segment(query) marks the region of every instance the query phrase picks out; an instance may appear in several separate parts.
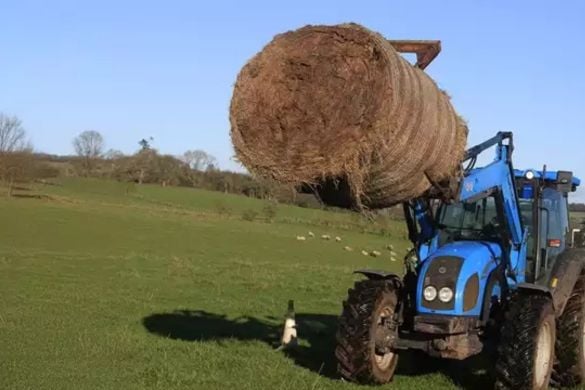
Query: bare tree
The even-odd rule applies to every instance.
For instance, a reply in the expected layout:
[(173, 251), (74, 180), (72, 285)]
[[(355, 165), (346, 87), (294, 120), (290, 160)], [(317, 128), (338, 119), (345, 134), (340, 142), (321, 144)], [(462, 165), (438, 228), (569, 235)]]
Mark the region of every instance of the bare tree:
[(7, 187), (9, 197), (12, 193), (14, 183), (27, 181), (32, 178), (34, 161), (32, 153), (32, 146), (27, 139), (26, 132), (22, 125), (21, 120), (15, 116), (10, 116), (0, 113), (0, 179)]
[(30, 146), (26, 139), (26, 132), (22, 126), (20, 119), (15, 116), (10, 116), (0, 113), (0, 153), (6, 153), (23, 151), (30, 148)]
[(73, 141), (74, 148), (77, 155), (83, 158), (84, 168), (88, 171), (92, 170), (94, 160), (102, 155), (104, 146), (104, 141), (102, 135), (96, 131), (91, 130), (89, 131), (85, 131), (78, 135)]
[(202, 150), (187, 150), (180, 159), (184, 162), (192, 169), (200, 171), (204, 171), (213, 168), (217, 168), (217, 160), (211, 155)]

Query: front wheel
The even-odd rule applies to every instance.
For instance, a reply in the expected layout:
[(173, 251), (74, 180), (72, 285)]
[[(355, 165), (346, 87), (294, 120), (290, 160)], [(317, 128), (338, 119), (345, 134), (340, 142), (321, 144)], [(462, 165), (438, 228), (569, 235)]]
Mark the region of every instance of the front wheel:
[(392, 381), (398, 361), (398, 356), (391, 346), (396, 337), (397, 331), (395, 326), (394, 317), (398, 303), (397, 291), (392, 282), (384, 280), (364, 280), (356, 283), (353, 289), (349, 290), (339, 322), (339, 326), (337, 334), (337, 345), (335, 353), (338, 363), (338, 371), (344, 379), (355, 382), (367, 384), (383, 384)]
[(554, 310), (550, 298), (541, 295), (515, 294), (511, 299), (502, 328), (495, 373), (496, 377), (496, 389), (504, 390), (519, 389), (542, 390), (548, 388), (551, 376), (554, 360), (554, 352), (556, 335)]

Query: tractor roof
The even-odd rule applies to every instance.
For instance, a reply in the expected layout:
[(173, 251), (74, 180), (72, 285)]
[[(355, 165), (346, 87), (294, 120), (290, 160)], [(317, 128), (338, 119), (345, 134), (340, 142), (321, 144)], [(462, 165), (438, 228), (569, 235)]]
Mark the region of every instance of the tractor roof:
[[(534, 174), (534, 178), (541, 179), (543, 176), (543, 172), (541, 171), (530, 169), (525, 170), (521, 170), (515, 169), (514, 174), (516, 178), (521, 178), (526, 177), (527, 172), (531, 172)], [(553, 183), (558, 181), (558, 176), (559, 172), (564, 172), (562, 171), (546, 171), (544, 175), (544, 181), (554, 182)], [(576, 187), (580, 185), (581, 181), (578, 177), (572, 176), (572, 184)]]

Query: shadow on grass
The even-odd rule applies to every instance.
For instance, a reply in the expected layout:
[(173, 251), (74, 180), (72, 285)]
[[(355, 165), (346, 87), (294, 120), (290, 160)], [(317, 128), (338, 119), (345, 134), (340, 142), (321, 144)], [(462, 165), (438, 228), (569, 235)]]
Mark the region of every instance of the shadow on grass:
[[(220, 341), (230, 339), (245, 341), (262, 341), (275, 348), (278, 346), (282, 330), (282, 319), (271, 317), (258, 318), (246, 316), (231, 319), (225, 315), (198, 310), (196, 311), (183, 310), (170, 313), (152, 314), (142, 319), (144, 327), (151, 333), (167, 338), (188, 341)], [(338, 379), (334, 354), (336, 329), (338, 317), (333, 315), (297, 313), (296, 320), (300, 343), (299, 347), (285, 351), (286, 355), (298, 365), (331, 379)], [(415, 376), (440, 372), (451, 379), (456, 386), (466, 389), (480, 389), (493, 387), (486, 370), (489, 362), (482, 355), (462, 361), (456, 361), (433, 359), (421, 353), (408, 351), (401, 353), (396, 375)]]
[[(227, 339), (234, 339), (244, 341), (252, 341), (256, 340), (264, 342), (275, 348), (279, 346), (282, 329), (282, 320), (271, 317), (261, 319), (247, 316), (231, 319), (224, 315), (200, 311), (183, 311), (151, 315), (143, 319), (143, 325), (150, 332), (167, 338), (189, 341), (219, 341)], [(297, 349), (284, 351), (297, 364), (328, 377), (333, 377), (335, 373), (335, 366), (333, 352), (337, 317), (331, 315), (315, 314), (296, 314), (296, 319), (298, 332), (301, 337), (301, 344)]]
[(32, 189), (27, 187), (18, 186), (14, 186), (13, 185), (12, 190), (17, 191), (32, 191)]
[(30, 199), (51, 199), (49, 196), (40, 194), (30, 194), (12, 193), (11, 196), (15, 198)]

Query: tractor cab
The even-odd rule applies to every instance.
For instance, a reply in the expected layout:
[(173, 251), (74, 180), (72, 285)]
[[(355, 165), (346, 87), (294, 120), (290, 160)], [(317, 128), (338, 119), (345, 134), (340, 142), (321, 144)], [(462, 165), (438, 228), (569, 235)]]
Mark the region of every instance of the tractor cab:
[[(530, 169), (513, 171), (521, 224), (525, 237), (525, 244), (526, 269), (523, 273), (525, 282), (545, 284), (558, 256), (569, 246), (573, 246), (574, 236), (570, 230), (568, 200), (568, 194), (575, 191), (581, 181), (569, 171), (538, 171)], [(437, 207), (435, 224), (438, 228), (437, 249), (455, 241), (478, 241), (490, 246), (491, 252), (501, 252), (508, 234), (503, 233), (506, 218), (498, 214), (497, 199), (494, 195), (466, 202), (442, 203)]]
[(558, 256), (568, 247), (573, 245), (573, 239), (571, 235), (568, 202), (568, 194), (576, 190), (581, 180), (573, 176), (572, 172), (558, 171), (514, 170), (520, 209), (523, 223), (527, 231), (527, 282), (545, 284)]

